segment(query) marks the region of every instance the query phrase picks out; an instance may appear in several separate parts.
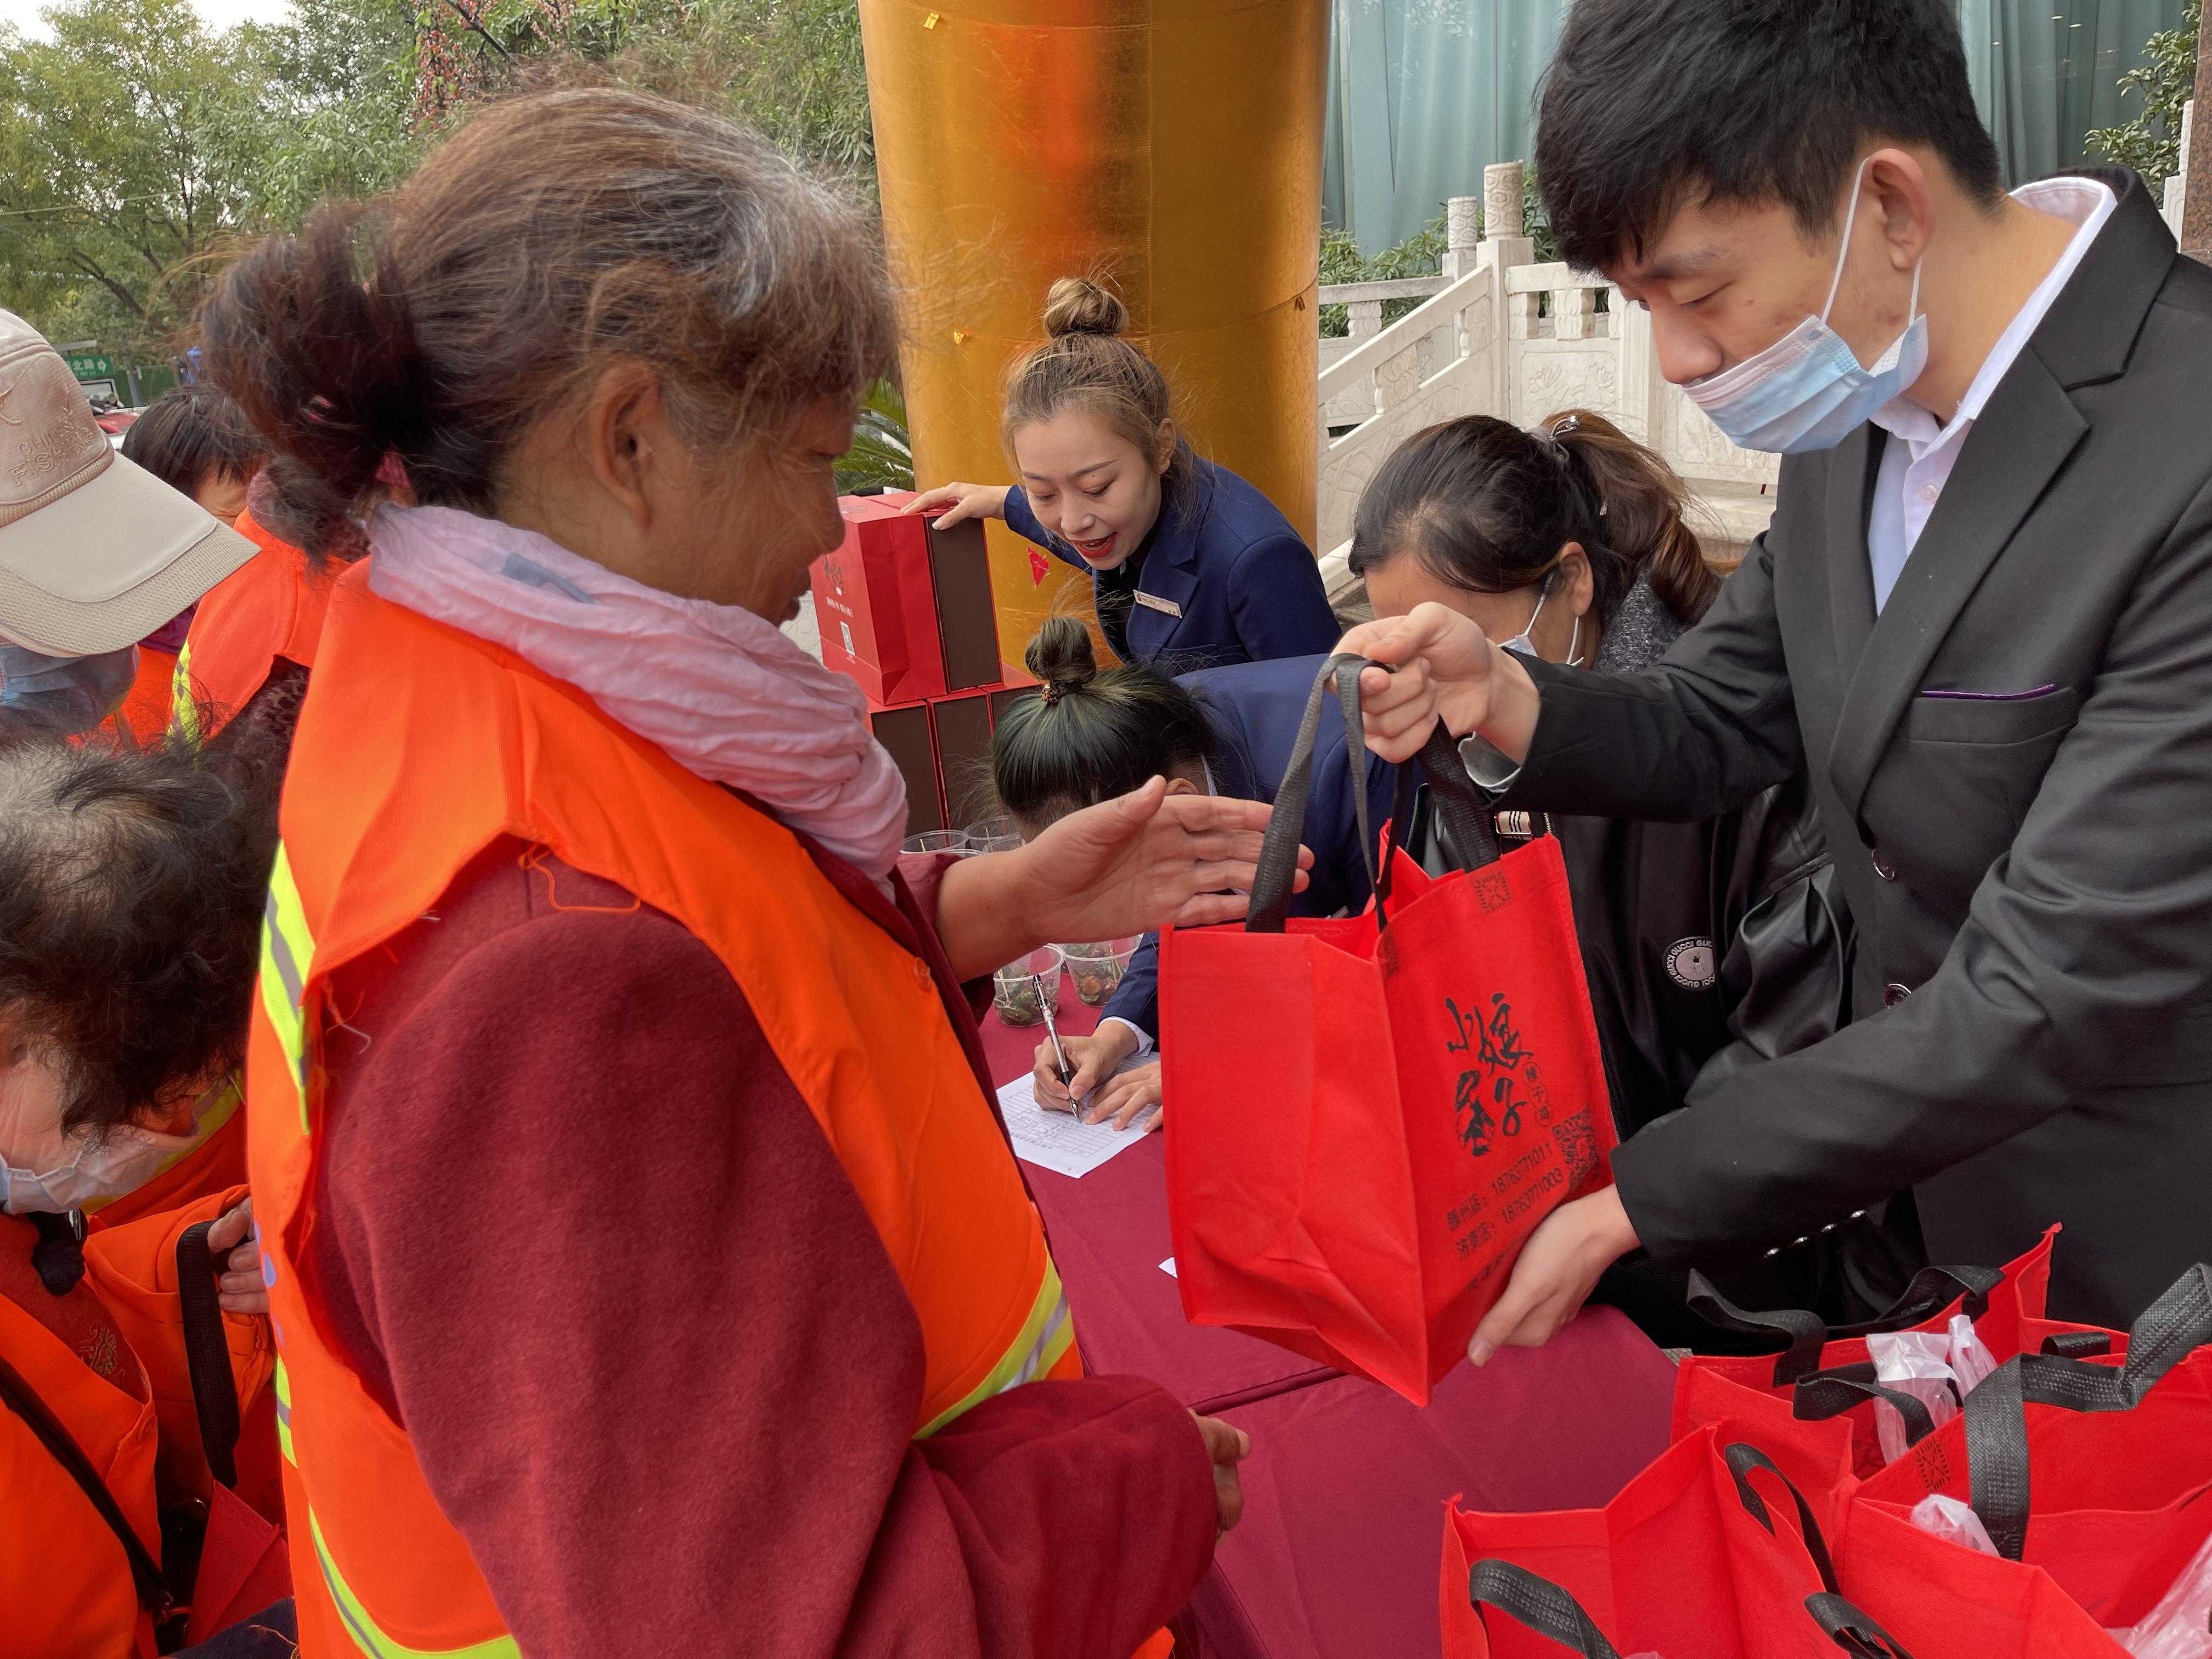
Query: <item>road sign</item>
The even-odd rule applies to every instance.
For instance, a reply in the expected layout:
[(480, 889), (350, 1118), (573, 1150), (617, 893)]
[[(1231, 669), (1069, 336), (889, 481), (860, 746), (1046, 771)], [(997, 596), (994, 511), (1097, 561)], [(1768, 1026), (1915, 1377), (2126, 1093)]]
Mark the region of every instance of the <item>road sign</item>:
[(110, 383), (109, 391), (112, 396), (113, 383), (118, 375), (113, 356), (98, 352), (78, 352), (67, 355), (65, 360), (74, 377), (81, 382), (105, 380)]

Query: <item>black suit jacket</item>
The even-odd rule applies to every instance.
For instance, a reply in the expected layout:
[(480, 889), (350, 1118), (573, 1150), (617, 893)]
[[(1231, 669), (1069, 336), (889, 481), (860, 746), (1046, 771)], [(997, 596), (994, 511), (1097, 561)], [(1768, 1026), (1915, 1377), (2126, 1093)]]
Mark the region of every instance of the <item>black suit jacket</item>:
[(1776, 519), (1703, 622), (1650, 672), (1616, 678), (1533, 664), (1543, 703), (1530, 757), (1504, 804), (1657, 818), (1707, 817), (1794, 772), (1807, 775), (1857, 931), (1853, 1024), (1832, 1037), (1735, 1079), (1624, 1145), (1614, 1159), (1621, 1197), (1646, 1246), (1664, 1261), (1711, 1261), (1808, 1236), (1910, 1184), (1931, 1255), (1944, 1262), (2000, 1263), (2063, 1221), (2051, 1285), (2054, 1315), (2123, 1326), (2191, 1262), (2212, 1259), (2212, 270), (2185, 259), (2132, 173), (2090, 169), (2119, 194), (2119, 206), (1982, 413), (1882, 613), (1874, 611), (1865, 527), (1884, 434), (1863, 427), (1835, 449), (1784, 461)]

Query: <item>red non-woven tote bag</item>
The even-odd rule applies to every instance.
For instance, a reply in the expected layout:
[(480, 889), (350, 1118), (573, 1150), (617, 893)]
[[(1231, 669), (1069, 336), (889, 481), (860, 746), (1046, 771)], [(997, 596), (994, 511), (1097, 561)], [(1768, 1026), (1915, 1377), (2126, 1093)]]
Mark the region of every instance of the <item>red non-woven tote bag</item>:
[[(1803, 1433), (1793, 1405), (1798, 1382), (1816, 1374), (1872, 1373), (1864, 1335), (1874, 1331), (1943, 1330), (1954, 1314), (1968, 1313), (1983, 1343), (2000, 1362), (2055, 1342), (2077, 1358), (2125, 1346), (2114, 1334), (2044, 1319), (2051, 1249), (2059, 1228), (2052, 1226), (2034, 1248), (2000, 1269), (1966, 1267), (1925, 1268), (1884, 1316), (1859, 1325), (1829, 1329), (1812, 1313), (1791, 1310), (1753, 1313), (1732, 1306), (1692, 1274), (1692, 1303), (1717, 1323), (1739, 1329), (1767, 1329), (1788, 1346), (1781, 1353), (1759, 1356), (1688, 1356), (1678, 1369), (1671, 1434), (1678, 1438), (1705, 1422), (1731, 1418), (1743, 1425), (1801, 1485), (1809, 1478), (1808, 1469), (1794, 1462), (1793, 1440)], [(1870, 1477), (1884, 1465), (1869, 1394), (1850, 1412), (1856, 1474)], [(1814, 1437), (1816, 1456), (1826, 1440)]]
[[(1758, 1447), (1732, 1438), (1739, 1425), (1721, 1422), (1679, 1441), (1602, 1509), (1534, 1515), (1474, 1515), (1447, 1506), (1438, 1606), (1445, 1659), (1553, 1659), (1562, 1647), (1595, 1659), (1649, 1652), (1665, 1659), (1806, 1659), (1837, 1652), (1908, 1656), (1868, 1614), (1840, 1598), (1819, 1520), (1795, 1484)], [(1846, 1444), (1839, 1433), (1832, 1438), (1832, 1480), (1845, 1480)]]
[[(1984, 1597), (2019, 1623), (2056, 1618), (2044, 1578), (2083, 1613), (2087, 1632), (2131, 1626), (2154, 1606), (2212, 1533), (2212, 1350), (2197, 1346), (2212, 1334), (2212, 1272), (2200, 1266), (2179, 1280), (2130, 1328), (2126, 1363), (2116, 1367), (2034, 1355), (2012, 1359), (1968, 1395), (1962, 1414), (1917, 1442), (1911, 1452), (1856, 1487), (1837, 1559), (1847, 1589), (1909, 1640), (1929, 1617), (1918, 1601), (1929, 1583)], [(1968, 1501), (1984, 1522), (2002, 1560), (1911, 1528), (1911, 1509), (1931, 1492)], [(2118, 1651), (2106, 1638), (2079, 1635), (2079, 1652), (2108, 1656)]]
[(1376, 846), (1364, 799), (1357, 657), (1332, 657), (1316, 680), (1291, 766), (1278, 794), (1246, 924), (1164, 933), (1159, 978), (1168, 1187), (1179, 1292), (1192, 1323), (1231, 1326), (1386, 1384), (1418, 1404), (1461, 1355), (1479, 1320), (1502, 1292), (1520, 1245), (1552, 1208), (1607, 1185), (1614, 1125), (1558, 843), (1546, 836), (1502, 857), (1449, 742), (1435, 737), (1422, 757), (1449, 846), (1462, 866), (1431, 882), (1395, 849), (1413, 775), (1402, 768), (1400, 806), (1370, 908), (1358, 918), (1285, 920), (1320, 716), (1333, 684), (1343, 712), (1363, 849)]

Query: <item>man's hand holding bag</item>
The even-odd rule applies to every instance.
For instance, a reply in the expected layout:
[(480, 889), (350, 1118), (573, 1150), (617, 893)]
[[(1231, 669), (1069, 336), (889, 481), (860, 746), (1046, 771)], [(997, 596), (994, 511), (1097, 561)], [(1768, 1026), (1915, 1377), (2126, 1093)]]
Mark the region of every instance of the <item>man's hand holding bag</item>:
[(1324, 702), (1333, 687), (1343, 714), (1363, 849), (1376, 846), (1366, 814), (1358, 684), (1362, 658), (1332, 657), (1317, 678), (1273, 819), (1245, 925), (1168, 932), (1161, 942), (1162, 1046), (1169, 1192), (1178, 1285), (1191, 1322), (1233, 1327), (1381, 1382), (1418, 1403), (1461, 1356), (1479, 1321), (1503, 1291), (1521, 1244), (1554, 1207), (1608, 1185), (1613, 1117), (1559, 850), (1548, 836), (1503, 856), (1448, 741), (1436, 738), (1421, 757), (1455, 868), (1432, 881), (1396, 845), (1412, 800), (1413, 767), (1402, 768), (1391, 840), (1368, 912), (1355, 918), (1286, 919), (1286, 908)]

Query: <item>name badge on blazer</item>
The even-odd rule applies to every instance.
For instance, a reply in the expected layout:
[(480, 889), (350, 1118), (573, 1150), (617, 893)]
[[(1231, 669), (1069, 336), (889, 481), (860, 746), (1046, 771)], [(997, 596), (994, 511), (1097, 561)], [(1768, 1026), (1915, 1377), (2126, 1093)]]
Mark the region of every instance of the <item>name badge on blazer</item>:
[(1180, 606), (1171, 600), (1138, 590), (1132, 594), (1134, 603), (1161, 612), (1179, 619), (1182, 614)]

